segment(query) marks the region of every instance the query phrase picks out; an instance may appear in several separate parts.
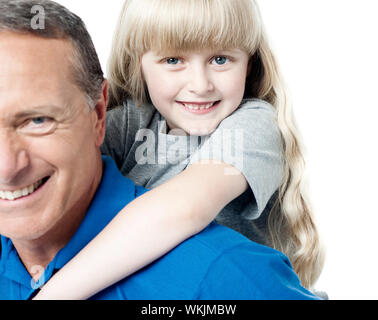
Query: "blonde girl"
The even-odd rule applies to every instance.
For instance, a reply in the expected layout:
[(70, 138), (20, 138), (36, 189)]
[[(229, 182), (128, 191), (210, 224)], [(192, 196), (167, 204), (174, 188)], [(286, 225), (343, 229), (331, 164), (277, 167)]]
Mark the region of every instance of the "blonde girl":
[(113, 157), (123, 174), (151, 190), (125, 207), (109, 225), (85, 248), (47, 283), (36, 299), (85, 299), (152, 262), (189, 237), (201, 231), (213, 220), (237, 230), (255, 241), (268, 245), (285, 253), (289, 258), (304, 287), (311, 288), (319, 276), (323, 262), (323, 256), (311, 208), (303, 192), (304, 161), (298, 133), (275, 58), (270, 48), (257, 5), (254, 0), (126, 0), (121, 13), (114, 39), (109, 65), (110, 107), (119, 107), (108, 112), (107, 133), (102, 151)]

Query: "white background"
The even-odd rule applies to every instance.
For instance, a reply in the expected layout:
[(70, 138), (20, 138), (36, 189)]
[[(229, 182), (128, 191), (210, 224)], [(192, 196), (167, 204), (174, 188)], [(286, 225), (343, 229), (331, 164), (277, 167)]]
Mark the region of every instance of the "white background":
[[(327, 292), (331, 299), (378, 299), (378, 253), (376, 247), (378, 243), (378, 211), (377, 207), (378, 155), (377, 149), (378, 127), (377, 77), (378, 73), (378, 1), (372, 0), (260, 0), (259, 4), (268, 34), (290, 91), (296, 117), (305, 144), (310, 195), (322, 238), (327, 250), (327, 257), (325, 267), (316, 287)], [(56, 0), (82, 17), (91, 33), (105, 71), (114, 29), (123, 0), (100, 1)]]

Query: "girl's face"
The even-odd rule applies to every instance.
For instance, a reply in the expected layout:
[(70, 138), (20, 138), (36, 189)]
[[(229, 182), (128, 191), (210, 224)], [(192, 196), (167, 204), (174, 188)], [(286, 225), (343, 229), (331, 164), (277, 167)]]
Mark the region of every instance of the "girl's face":
[(244, 94), (249, 58), (247, 53), (238, 49), (219, 51), (203, 50), (199, 52), (186, 52), (178, 56), (169, 54), (163, 55), (150, 51), (146, 52), (142, 57), (142, 72), (153, 104), (166, 120), (170, 129), (179, 128), (192, 135), (207, 135), (216, 129), (220, 122), (231, 114), (239, 106)]

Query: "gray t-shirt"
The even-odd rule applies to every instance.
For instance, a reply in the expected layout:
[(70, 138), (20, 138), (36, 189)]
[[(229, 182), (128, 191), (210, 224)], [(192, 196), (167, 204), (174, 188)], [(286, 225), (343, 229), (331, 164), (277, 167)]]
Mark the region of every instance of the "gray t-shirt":
[[(165, 120), (159, 112), (151, 105), (145, 105), (138, 108), (131, 100), (127, 100), (124, 105), (107, 112), (107, 129), (104, 143), (101, 148), (103, 153), (112, 157), (116, 162), (122, 174), (131, 179), (137, 184), (149, 189), (158, 186), (178, 174), (191, 164), (201, 160), (218, 160), (231, 165), (239, 170), (245, 176), (250, 188), (227, 205), (216, 218), (217, 222), (236, 230), (256, 242), (267, 244), (267, 216), (277, 196), (277, 190), (282, 182), (284, 163), (281, 135), (277, 123), (276, 110), (268, 103), (258, 99), (249, 99), (242, 102), (238, 109), (220, 123), (217, 129), (211, 134), (207, 136), (186, 136), (183, 131), (167, 134), (167, 125)], [(229, 171), (224, 174), (235, 174), (235, 172)]]

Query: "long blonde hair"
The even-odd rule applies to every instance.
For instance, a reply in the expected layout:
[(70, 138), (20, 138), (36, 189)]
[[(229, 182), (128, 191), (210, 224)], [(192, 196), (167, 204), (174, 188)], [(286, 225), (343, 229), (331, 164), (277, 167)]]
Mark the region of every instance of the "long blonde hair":
[(246, 83), (245, 97), (259, 98), (268, 102), (275, 107), (285, 156), (285, 168), (283, 181), (279, 189), (278, 196), (269, 214), (268, 223), (270, 238), (270, 245), (286, 254), (290, 260), (303, 285), (309, 288), (315, 283), (323, 266), (324, 255), (309, 203), (305, 196), (303, 178), (305, 165), (299, 135), (276, 60), (269, 46), (257, 4), (251, 0), (126, 0), (118, 22), (109, 63), (109, 74), (111, 105), (120, 105), (125, 98), (131, 98), (140, 105), (148, 101), (148, 94), (141, 71), (141, 56), (150, 49), (158, 51), (180, 52), (210, 47), (216, 49), (237, 48), (245, 50), (250, 56), (252, 68)]

